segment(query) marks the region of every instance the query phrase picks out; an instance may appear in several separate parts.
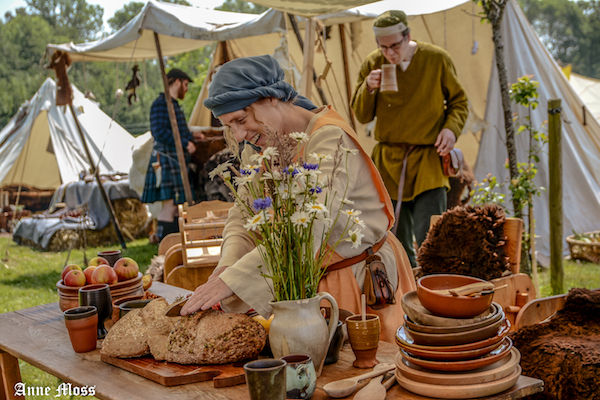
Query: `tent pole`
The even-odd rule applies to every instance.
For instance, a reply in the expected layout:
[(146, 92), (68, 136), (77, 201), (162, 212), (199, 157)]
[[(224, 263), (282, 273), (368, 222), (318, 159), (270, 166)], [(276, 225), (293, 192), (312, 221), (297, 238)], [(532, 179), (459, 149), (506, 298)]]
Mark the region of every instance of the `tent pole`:
[[(304, 42), (301, 36), (298, 25), (296, 19), (294, 15), (287, 13), (288, 17), (292, 26), (294, 33), (299, 45), (300, 49), (304, 52)], [(324, 92), (322, 88), (317, 85), (315, 85), (321, 100), (324, 105), (328, 104), (328, 102)], [(317, 78), (316, 73), (313, 68), (312, 74), (313, 76), (313, 82), (317, 83)]]
[(311, 72), (314, 73), (314, 52), (315, 30), (315, 23), (313, 18), (308, 18), (305, 27), (305, 44), (303, 52), (303, 68), (300, 86), (300, 94), (309, 98), (311, 97), (312, 81), (310, 78)]
[(71, 101), (70, 100), (68, 105), (76, 126), (86, 154), (99, 189), (102, 198), (108, 209), (110, 218), (122, 248), (126, 250), (126, 245), (118, 220), (117, 220), (113, 206), (102, 184), (98, 170), (95, 166), (81, 127)]
[(350, 78), (349, 71), (349, 64), (346, 43), (346, 37), (343, 23), (338, 24), (342, 54), (342, 58), (343, 62), (345, 83), (347, 98), (348, 113), (350, 122), (353, 129), (356, 130), (356, 126), (352, 109), (351, 104), (352, 98)]
[(173, 135), (180, 172), (186, 200), (189, 205), (193, 205), (194, 204), (187, 172), (187, 166), (185, 162), (184, 155), (174, 109), (171, 97), (169, 93), (169, 88), (167, 78), (165, 72), (165, 68), (158, 34), (154, 31), (154, 38), (163, 82), (165, 98), (166, 100), (168, 113)]
[(553, 295), (564, 293), (564, 273), (562, 260), (563, 240), (563, 219), (562, 196), (562, 161), (561, 138), (562, 133), (561, 120), (561, 99), (550, 99), (548, 102), (548, 137), (549, 153), (548, 157), (549, 181), (549, 209), (550, 231), (550, 259), (551, 287)]

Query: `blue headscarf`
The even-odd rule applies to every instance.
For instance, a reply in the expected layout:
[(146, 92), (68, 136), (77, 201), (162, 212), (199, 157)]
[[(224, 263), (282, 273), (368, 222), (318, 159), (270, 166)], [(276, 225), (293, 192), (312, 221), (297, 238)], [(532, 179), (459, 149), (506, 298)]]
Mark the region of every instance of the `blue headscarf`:
[(294, 104), (310, 110), (317, 108), (310, 100), (297, 94), (296, 90), (288, 83), (284, 81), (284, 73), (276, 60), (270, 55), (256, 56), (236, 59), (223, 64), (216, 73), (209, 88), (209, 97), (204, 101), (204, 105), (211, 110), (215, 117), (242, 109), (263, 98), (273, 97), (285, 102), (295, 98)]

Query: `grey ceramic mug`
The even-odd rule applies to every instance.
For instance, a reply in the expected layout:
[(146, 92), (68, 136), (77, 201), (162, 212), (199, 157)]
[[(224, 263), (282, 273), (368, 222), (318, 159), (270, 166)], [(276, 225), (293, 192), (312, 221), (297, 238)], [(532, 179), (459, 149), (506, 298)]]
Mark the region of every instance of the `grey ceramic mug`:
[(286, 400), (286, 361), (274, 359), (262, 359), (246, 363), (244, 367), (249, 394), (251, 400)]
[(312, 359), (308, 354), (292, 354), (279, 358), (287, 362), (286, 371), (286, 385), (287, 399), (310, 399), (314, 393), (316, 386), (316, 373)]

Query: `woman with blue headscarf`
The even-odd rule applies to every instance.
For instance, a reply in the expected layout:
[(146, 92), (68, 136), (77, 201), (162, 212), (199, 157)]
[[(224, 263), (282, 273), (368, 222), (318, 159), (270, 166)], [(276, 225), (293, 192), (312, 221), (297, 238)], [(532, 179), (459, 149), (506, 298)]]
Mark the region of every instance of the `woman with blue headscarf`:
[[(253, 145), (244, 147), (241, 164), (248, 164), (255, 147), (263, 147), (273, 135), (283, 137), (293, 132), (305, 132), (310, 136), (303, 149), (304, 157), (312, 153), (333, 155), (340, 144), (346, 148), (358, 150), (361, 155), (336, 177), (331, 193), (343, 194), (347, 181), (349, 185), (346, 197), (361, 214), (364, 224), (362, 243), (357, 249), (349, 242), (343, 242), (335, 248), (340, 259), (328, 266), (327, 273), (319, 285), (319, 290), (331, 293), (336, 299), (340, 308), (355, 313), (360, 312), (360, 296), (365, 276), (365, 260), (369, 249), (381, 257), (394, 293), (398, 301), (381, 309), (371, 311), (380, 315), (382, 326), (381, 339), (393, 342), (396, 328), (402, 324), (403, 313), (399, 300), (403, 293), (415, 289), (413, 274), (406, 254), (394, 235), (386, 235), (393, 222), (393, 212), (390, 199), (379, 175), (370, 158), (361, 147), (352, 128), (329, 106), (318, 108), (307, 99), (297, 94), (293, 87), (284, 81), (284, 74), (274, 57), (264, 55), (233, 60), (223, 65), (216, 73), (209, 89), (209, 96), (204, 103), (239, 142), (246, 141)], [(229, 311), (245, 312), (251, 307), (267, 319), (272, 312), (269, 302), (272, 298), (269, 282), (262, 276), (257, 266), (262, 264), (261, 256), (244, 225), (242, 212), (235, 205), (230, 211), (223, 235), (223, 242), (219, 264), (207, 282), (197, 288), (182, 310), (183, 315), (208, 308), (220, 302), (222, 307)], [(333, 161), (324, 161), (319, 166), (325, 176), (333, 170)], [(333, 203), (340, 204), (343, 199), (339, 198)], [(331, 237), (332, 244), (340, 238)], [(334, 232), (342, 232), (334, 226)]]

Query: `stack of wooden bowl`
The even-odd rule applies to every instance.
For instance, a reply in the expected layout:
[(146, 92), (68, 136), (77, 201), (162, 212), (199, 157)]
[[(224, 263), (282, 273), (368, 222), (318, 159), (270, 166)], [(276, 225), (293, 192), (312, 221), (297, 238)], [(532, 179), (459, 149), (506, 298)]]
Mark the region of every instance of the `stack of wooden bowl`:
[[(137, 295), (143, 295), (144, 292), (142, 280), (142, 273), (138, 273), (137, 277), (110, 285), (111, 297), (113, 301), (125, 297)], [(62, 311), (79, 306), (78, 295), (79, 287), (75, 287), (64, 285), (63, 281), (59, 280), (56, 285), (59, 296), (59, 306)]]
[(420, 279), (417, 284), (417, 290), (403, 295), (402, 306), (405, 312), (405, 323), (397, 331), (396, 342), (400, 348), (396, 361), (396, 379), (401, 386), (410, 391), (425, 396), (448, 399), (471, 398), (493, 395), (508, 389), (515, 384), (521, 373), (519, 353), (507, 335), (511, 327), (500, 305), (492, 302), (493, 289), (476, 292), (473, 296), (449, 294), (448, 290), (483, 281), (476, 278), (457, 275), (429, 275)]

